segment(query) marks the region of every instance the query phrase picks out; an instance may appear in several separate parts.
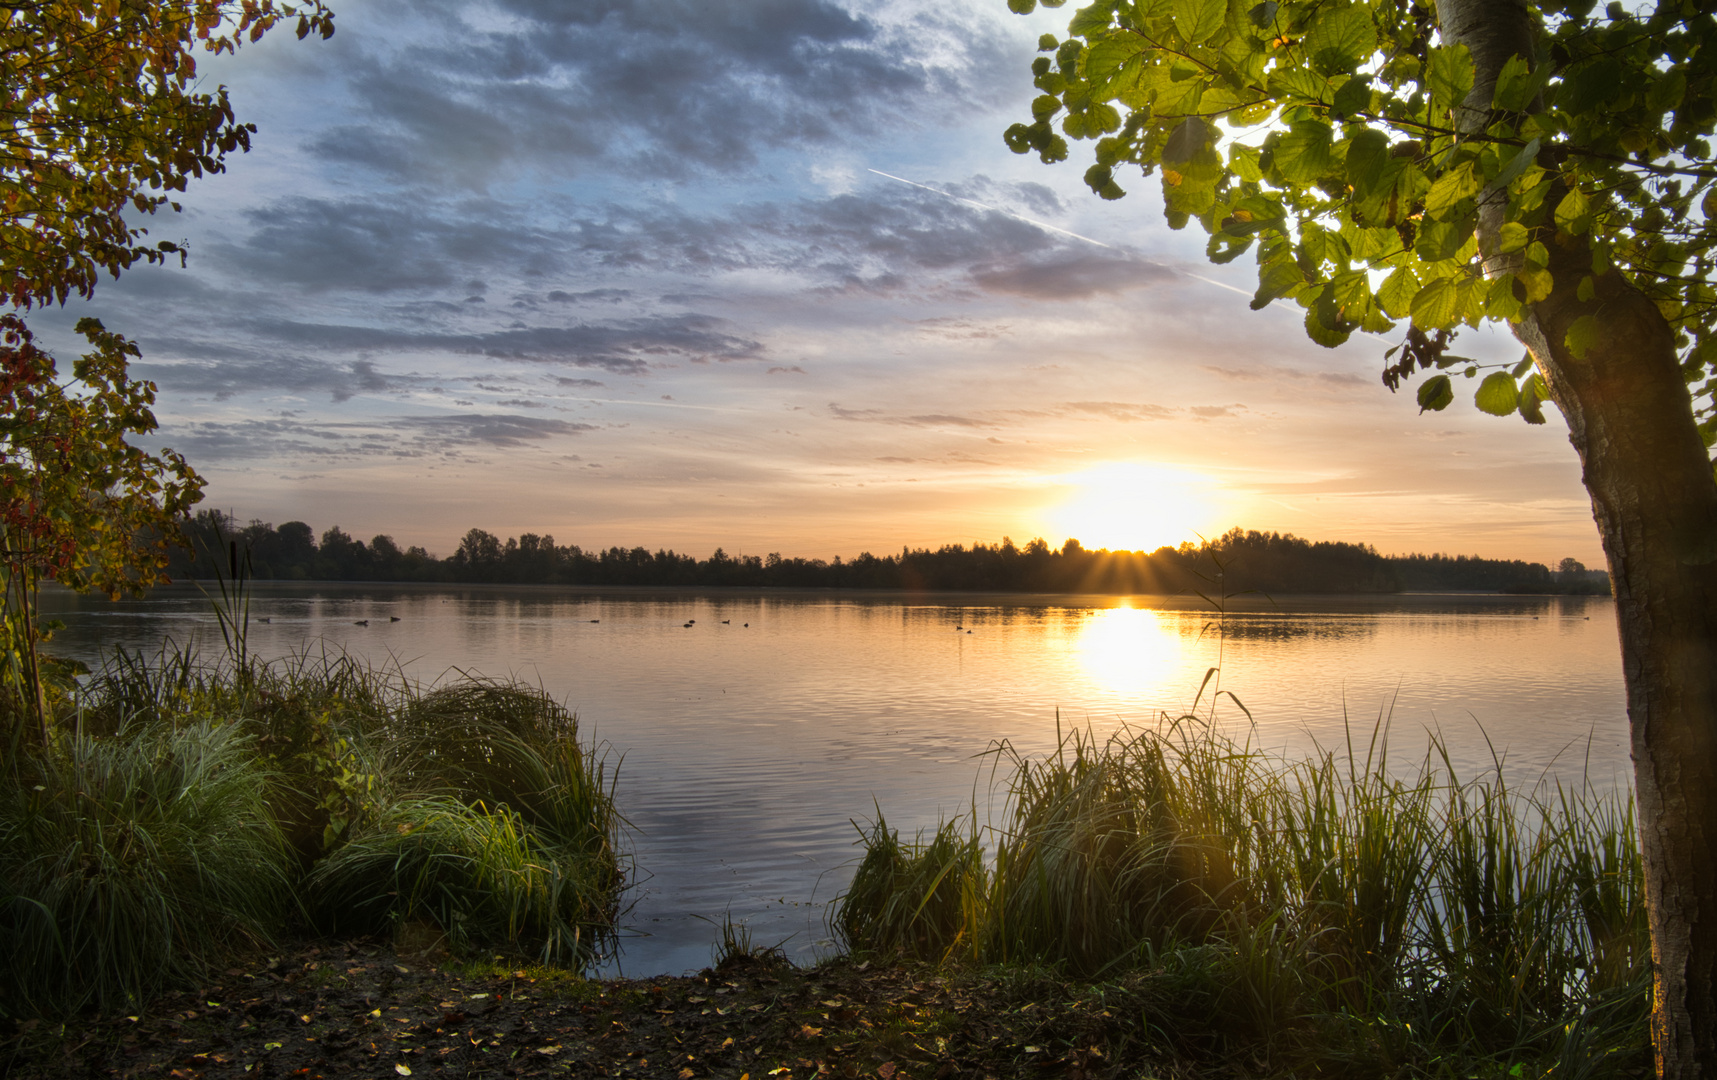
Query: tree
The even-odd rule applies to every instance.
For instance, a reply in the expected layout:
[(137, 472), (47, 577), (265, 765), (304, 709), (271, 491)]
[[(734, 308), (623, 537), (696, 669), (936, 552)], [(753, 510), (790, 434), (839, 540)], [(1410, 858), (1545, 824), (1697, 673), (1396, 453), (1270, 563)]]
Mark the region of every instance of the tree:
[[(1541, 424), (1546, 400), (1561, 410), (1580, 458), (1615, 588), (1653, 942), (1655, 1055), (1663, 1076), (1717, 1075), (1717, 756), (1717, 484), (1707, 450), (1717, 436), (1717, 293), (1711, 281), (1717, 200), (1709, 141), (1717, 111), (1717, 21), (1699, 0), (1663, 0), (1640, 14), (1614, 2), (1598, 15), (1589, 0), (1362, 0), (1100, 0), (1072, 15), (1066, 39), (1041, 38), (1032, 119), (1004, 133), (1012, 150), (1064, 161), (1070, 139), (1095, 142), (1086, 181), (1100, 197), (1120, 199), (1127, 166), (1158, 178), (1170, 227), (1199, 223), (1216, 263), (1255, 251), (1259, 282), (1254, 309), (1282, 299), (1299, 304), (1311, 339), (1333, 348), (1357, 330), (1402, 333), (1382, 377), (1391, 389), (1422, 370), (1421, 409), (1443, 410), (1455, 399), (1451, 373), (1475, 378), (1487, 368), (1450, 352), (1460, 327), (1505, 323), (1527, 349), (1519, 364), (1487, 371), (1473, 394), (1481, 411)], [(1008, 0), (1013, 11), (1030, 12), (1036, 0)]]
[(0, 652), (0, 682), (34, 727), (34, 741), (47, 744), (47, 691), (37, 618), (36, 600), (41, 582), (51, 578), (76, 589), (98, 588), (112, 596), (143, 590), (160, 578), (169, 539), (178, 534), (177, 522), (200, 497), (202, 482), (179, 455), (166, 450), (157, 458), (127, 443), (125, 437), (154, 431), (154, 385), (128, 379), (127, 360), (137, 348), (89, 318), (77, 325), (93, 349), (74, 364), (74, 380), (61, 384), (53, 358), (37, 347), (20, 318), (0, 315), (0, 560), (5, 616)]
[(148, 246), (147, 231), (128, 220), (127, 214), (151, 214), (165, 206), (180, 209), (169, 193), (185, 191), (189, 179), (223, 171), (225, 154), (248, 149), (255, 126), (236, 122), (225, 87), (209, 92), (197, 90), (196, 49), (222, 54), (256, 39), (284, 18), (296, 18), (298, 35), (333, 34), (333, 15), (317, 0), (300, 7), (258, 0), (24, 0), (0, 7), (0, 126), (6, 137), (0, 145), (0, 295), (20, 308), (90, 294), (102, 269), (115, 276), (140, 260), (154, 262), (185, 253), (183, 245), (167, 240)]
[[(197, 89), (195, 51), (229, 52), (286, 19), (297, 18), (299, 36), (333, 33), (333, 17), (319, 0), (298, 7), (267, 0), (17, 0), (0, 7), (0, 298), (18, 310), (91, 294), (102, 269), (115, 276), (135, 263), (185, 255), (184, 245), (162, 240), (151, 247), (132, 218), (179, 206), (171, 197), (195, 177), (222, 170), (225, 154), (248, 148), (254, 126), (236, 122), (225, 89)], [(158, 578), (166, 543), (179, 535), (178, 520), (199, 497), (202, 482), (177, 454), (146, 455), (124, 438), (154, 431), (154, 385), (129, 379), (128, 364), (138, 348), (89, 318), (77, 325), (94, 350), (73, 365), (73, 379), (61, 383), (53, 359), (38, 347), (17, 312), (0, 317), (0, 476), (5, 488), (0, 517), (0, 562), (7, 592), (0, 683), (18, 692), (43, 744), (49, 740), (34, 596), (41, 580), (51, 577), (74, 588), (100, 587), (110, 593), (141, 590)]]

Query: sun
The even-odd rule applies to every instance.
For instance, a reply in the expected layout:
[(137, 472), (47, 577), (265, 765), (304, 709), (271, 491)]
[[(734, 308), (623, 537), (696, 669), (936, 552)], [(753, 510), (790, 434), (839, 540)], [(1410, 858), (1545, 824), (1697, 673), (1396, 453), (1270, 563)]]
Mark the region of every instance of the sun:
[(1080, 540), (1085, 547), (1150, 551), (1162, 546), (1174, 546), (1216, 533), (1221, 509), (1218, 483), (1205, 475), (1175, 467), (1143, 462), (1120, 462), (1101, 465), (1060, 479), (1071, 489), (1066, 500), (1047, 514), (1057, 533)]

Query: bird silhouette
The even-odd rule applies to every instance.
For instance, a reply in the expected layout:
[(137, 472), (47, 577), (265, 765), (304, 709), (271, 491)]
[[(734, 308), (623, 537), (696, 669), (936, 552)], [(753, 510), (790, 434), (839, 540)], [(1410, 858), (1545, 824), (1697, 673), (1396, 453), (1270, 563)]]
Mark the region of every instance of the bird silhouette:
[(401, 621), (401, 617), (395, 616), (390, 616), (389, 622), (397, 622)]
[(354, 622), (354, 625), (361, 626), (368, 626), (370, 620), (364, 619), (366, 620), (358, 620)]

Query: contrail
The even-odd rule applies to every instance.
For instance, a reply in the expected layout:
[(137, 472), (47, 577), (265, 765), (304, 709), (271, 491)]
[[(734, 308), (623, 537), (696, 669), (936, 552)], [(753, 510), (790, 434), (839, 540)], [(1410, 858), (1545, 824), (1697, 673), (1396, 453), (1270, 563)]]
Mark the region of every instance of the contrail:
[[(981, 209), (1002, 214), (1045, 230), (1068, 236), (1105, 249), (1114, 250), (1113, 246), (1092, 238), (1033, 219), (999, 207), (992, 206), (951, 194), (936, 188), (868, 167), (868, 172), (937, 194), (943, 197)], [(1250, 298), (1253, 294), (1244, 289), (1179, 268), (1163, 266), (1178, 274)], [(1388, 344), (1390, 339), (1365, 331), (1357, 331), (1361, 335)], [(1269, 306), (1275, 306), (1277, 302), (1273, 300)]]
[(867, 168), (868, 172), (937, 194), (950, 199), (988, 211), (999, 213), (1033, 225), (1039, 228), (1068, 236), (1112, 251), (1112, 246), (1099, 241), (1013, 212), (1005, 209), (984, 204), (948, 193), (932, 187), (874, 169)]

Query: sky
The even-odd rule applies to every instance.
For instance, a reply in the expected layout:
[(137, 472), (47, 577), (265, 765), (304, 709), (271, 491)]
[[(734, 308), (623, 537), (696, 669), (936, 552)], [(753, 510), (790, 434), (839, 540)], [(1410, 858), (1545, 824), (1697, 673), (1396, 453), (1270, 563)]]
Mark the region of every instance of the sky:
[[(227, 84), (239, 118), (258, 125), (252, 151), (188, 191), (182, 212), (145, 221), (155, 239), (189, 240), (189, 266), (137, 267), (84, 301), (31, 318), (64, 354), (73, 351), (72, 322), (89, 313), (141, 344), (137, 373), (159, 384), (157, 441), (185, 453), (208, 481), (206, 506), (277, 524), (294, 519), (449, 554), (467, 529), (552, 535), (558, 543), (818, 557), (1014, 538), (1147, 550), (1241, 527), (1372, 544), (1385, 553), (1431, 551), (1603, 565), (1596, 531), (1561, 417), (1539, 428), (1478, 413), (1467, 395), (1443, 413), (1419, 415), (1411, 387), (1391, 395), (1379, 378), (1393, 334), (1327, 350), (1306, 339), (1297, 306), (1249, 311), (1254, 265), (1208, 266), (1201, 230), (1169, 231), (1154, 178), (1118, 175), (1128, 197), (1104, 203), (1083, 186), (1089, 143), (1055, 167), (1007, 151), (1000, 132), (1028, 115), (1037, 35), (1064, 30), (1069, 8), (1015, 17), (1001, 0), (336, 0), (337, 36), (298, 42), (287, 29), (199, 68), (206, 85)], [(1459, 350), (1486, 360), (1516, 360), (1522, 350), (1503, 334), (1467, 334)]]

